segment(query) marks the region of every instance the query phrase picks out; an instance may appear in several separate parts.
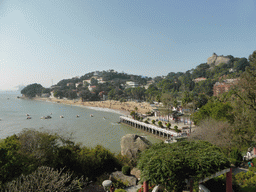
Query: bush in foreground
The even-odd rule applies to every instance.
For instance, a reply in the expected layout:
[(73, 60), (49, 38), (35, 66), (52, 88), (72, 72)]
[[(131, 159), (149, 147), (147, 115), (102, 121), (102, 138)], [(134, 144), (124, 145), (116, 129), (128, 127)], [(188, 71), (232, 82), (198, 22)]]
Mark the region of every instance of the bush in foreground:
[(125, 175), (130, 175), (130, 167), (128, 166), (123, 166), (122, 169), (122, 173)]
[(68, 191), (78, 191), (82, 189), (82, 187), (86, 186), (87, 182), (88, 181), (84, 181), (83, 177), (79, 178), (73, 178), (71, 173), (63, 173), (63, 169), (59, 171), (57, 171), (52, 168), (44, 166), (38, 168), (35, 172), (26, 176), (22, 174), (20, 177), (12, 181), (7, 183), (4, 188), (5, 191), (13, 192), (34, 191), (59, 191), (63, 192)]
[(130, 162), (124, 157), (116, 156), (108, 150), (99, 145), (93, 148), (84, 147), (76, 144), (69, 139), (58, 135), (47, 132), (42, 132), (32, 129), (25, 129), (19, 134), (8, 137), (0, 142), (0, 187), (22, 175), (27, 175), (32, 173), (42, 166), (53, 167), (56, 171), (65, 168), (64, 172), (72, 172), (74, 177), (79, 177), (83, 176), (91, 180), (95, 180), (96, 178), (104, 173), (110, 173), (116, 169), (121, 170), (121, 168), (124, 164)]

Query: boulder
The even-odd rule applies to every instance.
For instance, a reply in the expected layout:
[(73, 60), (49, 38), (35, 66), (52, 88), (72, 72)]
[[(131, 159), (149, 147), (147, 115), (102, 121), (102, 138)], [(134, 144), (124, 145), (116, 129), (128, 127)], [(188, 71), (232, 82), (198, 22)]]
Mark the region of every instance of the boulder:
[(215, 63), (215, 61), (216, 61), (218, 56), (216, 55), (218, 54), (213, 53), (213, 55), (207, 59), (207, 64), (209, 65), (213, 63)]
[(216, 66), (222, 63), (228, 64), (230, 61), (230, 59), (226, 57), (222, 56), (218, 56), (215, 62), (215, 66)]
[(115, 172), (114, 172), (110, 174), (110, 178), (109, 179), (113, 181), (116, 180), (121, 180), (121, 181), (129, 186), (133, 186), (137, 184), (137, 178), (135, 176), (131, 175), (130, 176), (126, 175), (123, 174), (122, 171), (117, 171)]
[(223, 56), (218, 56), (217, 54), (213, 53), (213, 55), (207, 59), (207, 64), (214, 64), (216, 66), (222, 63), (225, 63), (226, 64), (230, 62), (230, 58)]
[(124, 136), (123, 136), (121, 140), (121, 154), (126, 156), (131, 159), (136, 159), (139, 152), (140, 152), (148, 148), (151, 144), (148, 140), (143, 137), (133, 134), (128, 134)]
[(141, 176), (141, 171), (137, 168), (133, 168), (131, 171), (131, 175), (134, 175), (139, 181)]

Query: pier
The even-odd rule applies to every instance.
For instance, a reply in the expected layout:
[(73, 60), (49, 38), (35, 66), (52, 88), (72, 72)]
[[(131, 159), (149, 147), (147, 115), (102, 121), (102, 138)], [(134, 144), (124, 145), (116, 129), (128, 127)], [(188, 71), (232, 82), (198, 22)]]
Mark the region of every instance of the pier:
[(136, 128), (146, 131), (158, 136), (163, 137), (168, 139), (172, 137), (187, 137), (187, 134), (182, 133), (178, 133), (174, 131), (170, 130), (167, 130), (163, 128), (161, 128), (155, 125), (150, 124), (146, 124), (146, 123), (135, 120), (128, 117), (122, 116), (120, 116), (120, 123), (128, 124), (129, 125)]

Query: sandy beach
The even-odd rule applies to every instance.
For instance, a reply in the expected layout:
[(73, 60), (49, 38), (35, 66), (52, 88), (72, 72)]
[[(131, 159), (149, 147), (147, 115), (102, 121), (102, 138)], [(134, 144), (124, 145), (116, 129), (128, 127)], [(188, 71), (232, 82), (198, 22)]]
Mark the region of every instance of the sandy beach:
[(141, 114), (146, 114), (146, 112), (148, 112), (152, 111), (152, 108), (149, 103), (145, 102), (141, 102), (141, 103), (131, 101), (125, 102), (121, 102), (113, 100), (101, 101), (89, 101), (83, 102), (80, 100), (71, 100), (63, 99), (51, 98), (47, 98), (35, 97), (34, 100), (37, 100), (51, 102), (60, 103), (64, 104), (81, 106), (94, 107), (110, 109), (115, 110), (125, 115), (129, 115), (131, 111), (135, 111), (135, 107), (139, 108), (138, 109), (137, 112)]

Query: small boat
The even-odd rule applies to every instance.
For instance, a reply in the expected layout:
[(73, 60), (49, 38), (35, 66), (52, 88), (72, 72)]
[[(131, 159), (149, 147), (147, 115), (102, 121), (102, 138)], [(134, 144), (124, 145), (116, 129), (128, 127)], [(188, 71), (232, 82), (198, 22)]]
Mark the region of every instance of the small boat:
[(105, 119), (107, 118), (103, 117), (104, 120), (107, 120)]
[(77, 115), (76, 115), (77, 118), (81, 116)]
[(52, 117), (48, 115), (49, 116), (44, 116), (40, 118), (42, 119), (51, 119)]
[(93, 114), (90, 114), (90, 117), (93, 117)]
[(30, 115), (29, 117), (28, 115), (27, 119), (31, 119)]
[(61, 114), (60, 118), (64, 118), (63, 114), (62, 116)]
[(27, 112), (26, 116), (30, 116)]

